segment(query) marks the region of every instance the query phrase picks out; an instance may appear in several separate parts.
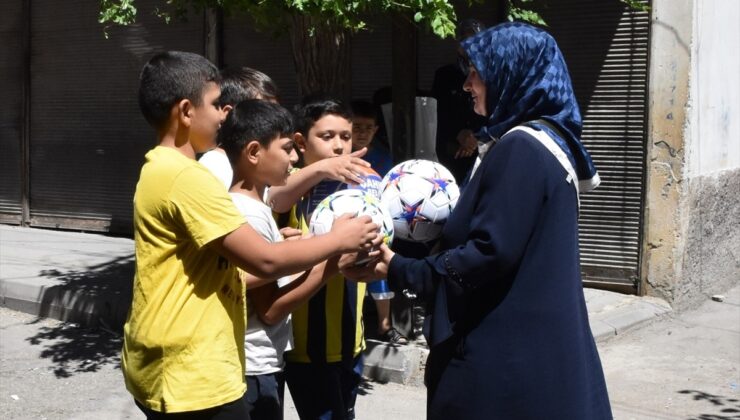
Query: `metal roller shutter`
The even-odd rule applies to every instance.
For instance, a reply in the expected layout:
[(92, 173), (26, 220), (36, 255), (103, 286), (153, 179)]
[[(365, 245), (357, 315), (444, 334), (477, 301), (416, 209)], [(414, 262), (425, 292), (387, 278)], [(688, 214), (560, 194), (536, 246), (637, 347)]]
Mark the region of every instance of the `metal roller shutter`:
[(139, 73), (143, 64), (156, 52), (173, 49), (204, 53), (203, 16), (192, 15), (187, 22), (177, 22), (167, 25), (153, 15), (153, 1), (138, 1), (138, 23), (124, 28), (110, 27), (110, 39), (104, 39), (102, 26), (96, 21), (100, 3), (96, 0), (77, 0), (63, 1), (39, 0), (31, 3), (31, 64), (30, 147), (30, 212), (32, 225), (76, 229), (124, 232), (131, 232), (132, 198), (144, 154), (155, 144), (155, 136), (139, 113), (136, 96)]
[[(301, 100), (288, 32), (276, 35), (256, 30), (248, 18), (238, 17), (225, 18), (223, 33), (223, 45), (224, 67), (248, 66), (264, 72), (276, 82), (281, 94), (281, 103), (290, 108)], [(392, 73), (391, 53), (391, 34), (390, 19), (381, 17), (368, 21), (369, 30), (359, 31), (352, 39), (352, 99), (371, 100), (374, 91), (383, 86), (390, 86)]]
[[(580, 223), (581, 264), (585, 282), (612, 286), (632, 291), (638, 275), (643, 201), (644, 155), (645, 147), (649, 13), (630, 10), (618, 0), (558, 0), (556, 8), (551, 0), (538, 8), (548, 24), (547, 30), (556, 38), (566, 58), (584, 119), (583, 140), (593, 156), (602, 179), (602, 185), (593, 192), (583, 195)], [(435, 68), (454, 60), (454, 44), (421, 32), (418, 51), (419, 89), (430, 89)], [(470, 8), (458, 7), (459, 18), (474, 17), (489, 25), (496, 24), (498, 10), (493, 3)]]
[(247, 17), (228, 17), (224, 19), (223, 34), (223, 67), (238, 67), (245, 66), (253, 68), (270, 76), (277, 85), (280, 92), (280, 101), (283, 106), (290, 107), (300, 102), (300, 95), (290, 43), (289, 34), (285, 31), (277, 35), (266, 32), (260, 32), (254, 29), (254, 24)]
[(21, 205), (22, 195), (22, 144), (24, 67), (23, 40), (23, 0), (2, 0), (0, 4), (0, 39), (4, 40), (0, 44), (0, 91), (4, 95), (0, 105), (0, 222), (17, 224), (21, 222), (22, 209)]
[(390, 17), (379, 17), (368, 21), (368, 30), (363, 30), (354, 35), (352, 39), (352, 99), (372, 101), (373, 95), (378, 89), (392, 84), (392, 30)]
[[(435, 71), (440, 67), (456, 62), (457, 56), (457, 43), (453, 38), (441, 39), (426, 28), (419, 30), (418, 53), (418, 89), (425, 92), (431, 91)], [(459, 1), (453, 1), (457, 15), (459, 20), (473, 18), (478, 20), (488, 27), (492, 26), (498, 23), (500, 12), (500, 2), (486, 2), (468, 7), (469, 2)]]
[(593, 192), (582, 195), (582, 205), (580, 219), (580, 235), (581, 263), (584, 281), (632, 289), (638, 276), (643, 202), (645, 155), (649, 13), (632, 11), (618, 1), (576, 0), (560, 0), (556, 7), (544, 11), (543, 16), (549, 25), (548, 31), (556, 38), (566, 58), (584, 119), (583, 140), (593, 157), (602, 180), (602, 185)]

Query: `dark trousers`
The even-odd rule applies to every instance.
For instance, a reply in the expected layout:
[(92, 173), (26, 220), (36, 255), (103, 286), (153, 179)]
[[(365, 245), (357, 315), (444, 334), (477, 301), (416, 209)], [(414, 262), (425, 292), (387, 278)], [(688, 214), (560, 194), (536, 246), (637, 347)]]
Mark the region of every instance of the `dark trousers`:
[(363, 357), (361, 355), (353, 359), (345, 362), (327, 363), (286, 363), (285, 374), (287, 384), (299, 415), (302, 420), (351, 420), (355, 418), (354, 409), (356, 399), (362, 377)]
[(285, 381), (283, 371), (270, 374), (246, 376), (247, 387), (246, 398), (247, 402), (250, 406), (250, 416), (251, 420), (283, 420), (284, 393)]
[(234, 401), (218, 406), (202, 410), (173, 413), (161, 413), (148, 408), (135, 400), (136, 404), (139, 408), (146, 416), (148, 420), (243, 420), (249, 420), (249, 408), (244, 396)]

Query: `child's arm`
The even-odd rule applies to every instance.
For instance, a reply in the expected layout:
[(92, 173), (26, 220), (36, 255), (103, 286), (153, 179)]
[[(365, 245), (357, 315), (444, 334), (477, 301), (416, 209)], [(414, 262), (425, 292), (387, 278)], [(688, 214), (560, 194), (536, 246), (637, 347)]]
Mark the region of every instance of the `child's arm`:
[(260, 320), (267, 325), (273, 325), (282, 321), (295, 309), (315, 295), (330, 277), (338, 272), (337, 263), (338, 257), (334, 257), (315, 266), (311, 269), (299, 275), (289, 284), (281, 288), (275, 283), (269, 284), (248, 290), (251, 301)]
[(343, 215), (335, 221), (329, 233), (311, 238), (273, 243), (268, 242), (247, 223), (228, 234), (210, 242), (220, 254), (226, 257), (233, 263), (249, 273), (261, 278), (273, 279), (307, 270), (322, 261), (339, 254), (371, 249), (380, 236), (377, 232), (377, 227), (368, 216), (353, 218), (348, 215)]
[(321, 160), (309, 165), (302, 169), (291, 174), (288, 178), (286, 185), (270, 187), (268, 193), (267, 202), (276, 213), (287, 213), (298, 200), (318, 183), (327, 178), (342, 182), (359, 184), (363, 181), (357, 175), (364, 172), (362, 168), (371, 167), (369, 163), (360, 158), (366, 154), (368, 149), (364, 148), (349, 154)]

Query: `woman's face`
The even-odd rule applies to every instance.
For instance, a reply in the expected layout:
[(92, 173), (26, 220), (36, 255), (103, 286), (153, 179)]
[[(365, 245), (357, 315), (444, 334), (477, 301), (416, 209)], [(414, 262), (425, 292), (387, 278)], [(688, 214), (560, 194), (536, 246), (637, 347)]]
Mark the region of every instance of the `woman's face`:
[(488, 116), (486, 105), (486, 87), (474, 66), (470, 65), (468, 75), (463, 85), (463, 89), (471, 94), (474, 105), (474, 112), (483, 116)]

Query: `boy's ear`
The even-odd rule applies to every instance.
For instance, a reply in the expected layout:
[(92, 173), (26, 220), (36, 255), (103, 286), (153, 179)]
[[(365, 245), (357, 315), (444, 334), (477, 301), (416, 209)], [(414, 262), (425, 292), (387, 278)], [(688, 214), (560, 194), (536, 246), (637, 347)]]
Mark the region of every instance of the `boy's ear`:
[(192, 123), (192, 119), (194, 111), (192, 102), (188, 99), (183, 99), (176, 104), (177, 109), (178, 118), (183, 125), (187, 127), (190, 127)]
[(294, 134), (294, 138), (295, 146), (302, 154), (305, 153), (306, 149), (306, 140), (304, 136), (299, 132), (295, 132)]
[(261, 156), (261, 152), (262, 148), (259, 142), (255, 140), (248, 143), (242, 150), (242, 156), (248, 160), (252, 164), (257, 164)]
[(228, 114), (233, 108), (233, 106), (227, 104), (222, 107), (222, 111), (224, 114)]

